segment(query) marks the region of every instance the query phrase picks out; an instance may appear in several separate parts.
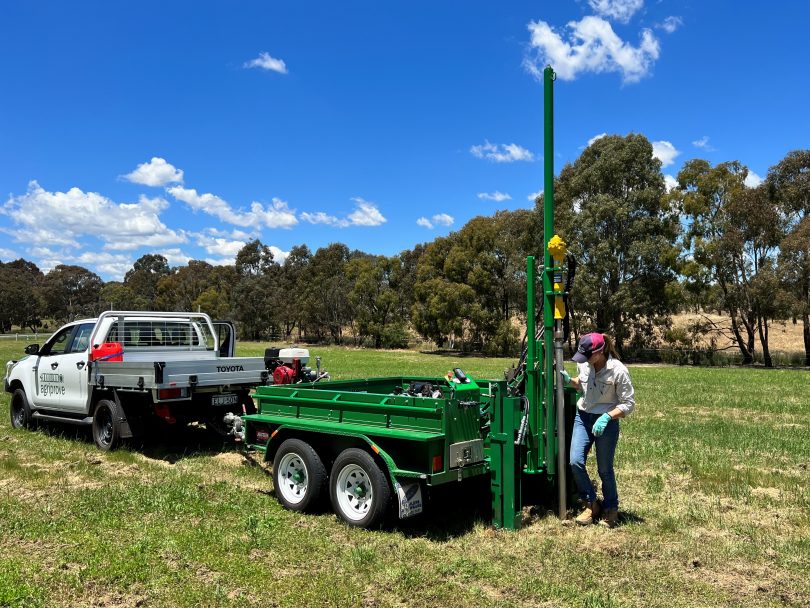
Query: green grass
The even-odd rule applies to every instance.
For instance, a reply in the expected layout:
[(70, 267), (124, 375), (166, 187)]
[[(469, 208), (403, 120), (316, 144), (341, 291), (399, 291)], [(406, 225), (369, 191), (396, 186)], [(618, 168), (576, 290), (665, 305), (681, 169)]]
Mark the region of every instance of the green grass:
[[(349, 529), (330, 514), (302, 516), (279, 508), (267, 470), (207, 439), (194, 427), (159, 443), (106, 455), (96, 451), (86, 433), (55, 426), (33, 433), (9, 428), (7, 394), (0, 401), (0, 606), (452, 606), (577, 606), (581, 607), (804, 606), (810, 603), (810, 378), (807, 372), (631, 366), (639, 406), (635, 415), (623, 424), (616, 465), (624, 520), (616, 530), (564, 527), (544, 509), (525, 509), (525, 527), (517, 533), (495, 531), (479, 516), (488, 500), (486, 485), (471, 485), (437, 496), (430, 515), (373, 532)], [(407, 352), (312, 348), (335, 379), (384, 375), (439, 375), (456, 366), (479, 378), (499, 377), (512, 360), (450, 357)], [(0, 359), (12, 358), (22, 346), (0, 342)], [(260, 355), (265, 345), (246, 344), (239, 354)]]

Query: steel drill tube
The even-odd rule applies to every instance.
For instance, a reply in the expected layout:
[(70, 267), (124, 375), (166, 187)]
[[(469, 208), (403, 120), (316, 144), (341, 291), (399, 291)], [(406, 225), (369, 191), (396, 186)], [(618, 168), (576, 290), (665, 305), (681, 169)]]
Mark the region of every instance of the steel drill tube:
[(564, 370), (563, 359), (562, 321), (555, 321), (554, 350), (557, 373), (556, 378), (556, 409), (557, 431), (557, 446), (558, 450), (557, 461), (559, 516), (563, 521), (566, 517), (567, 509), (567, 483), (566, 456), (565, 415), (564, 384), (561, 372)]

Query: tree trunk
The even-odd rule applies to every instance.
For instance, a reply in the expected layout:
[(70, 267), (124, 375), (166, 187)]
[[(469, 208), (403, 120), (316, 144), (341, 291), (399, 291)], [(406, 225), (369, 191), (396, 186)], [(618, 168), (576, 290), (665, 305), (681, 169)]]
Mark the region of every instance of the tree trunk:
[(768, 343), (768, 326), (767, 319), (764, 319), (758, 315), (757, 322), (757, 327), (763, 354), (765, 368), (772, 368), (773, 364)]
[(736, 314), (736, 310), (731, 312), (731, 320), (732, 330), (743, 359), (742, 364), (749, 364), (753, 363), (753, 354), (748, 348), (745, 342), (744, 342), (737, 323)]
[(803, 323), (803, 334), (805, 354), (805, 365), (810, 367), (810, 314), (807, 312), (805, 312), (802, 317)]

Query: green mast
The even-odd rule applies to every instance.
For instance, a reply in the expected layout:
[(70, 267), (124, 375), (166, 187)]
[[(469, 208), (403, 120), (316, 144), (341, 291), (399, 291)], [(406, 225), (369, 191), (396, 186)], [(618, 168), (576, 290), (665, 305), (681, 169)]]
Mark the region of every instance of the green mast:
[(553, 268), (552, 258), (548, 248), (549, 241), (554, 235), (554, 146), (553, 123), (553, 82), (556, 76), (550, 65), (544, 69), (544, 217), (543, 225), (544, 235), (543, 241), (544, 269), (542, 280), (544, 297), (543, 312), (544, 331), (543, 342), (543, 401), (545, 420), (544, 428), (545, 436), (545, 468), (549, 477), (556, 474), (556, 418), (554, 404), (553, 361), (554, 315)]

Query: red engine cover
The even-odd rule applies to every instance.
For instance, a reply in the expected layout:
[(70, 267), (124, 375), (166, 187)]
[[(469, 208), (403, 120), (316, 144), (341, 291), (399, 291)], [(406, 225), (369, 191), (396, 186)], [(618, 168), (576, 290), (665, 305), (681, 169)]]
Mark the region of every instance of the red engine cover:
[(280, 365), (274, 370), (273, 375), (273, 380), (274, 384), (290, 384), (294, 382), (295, 378), (295, 371), (291, 368), (285, 365)]

